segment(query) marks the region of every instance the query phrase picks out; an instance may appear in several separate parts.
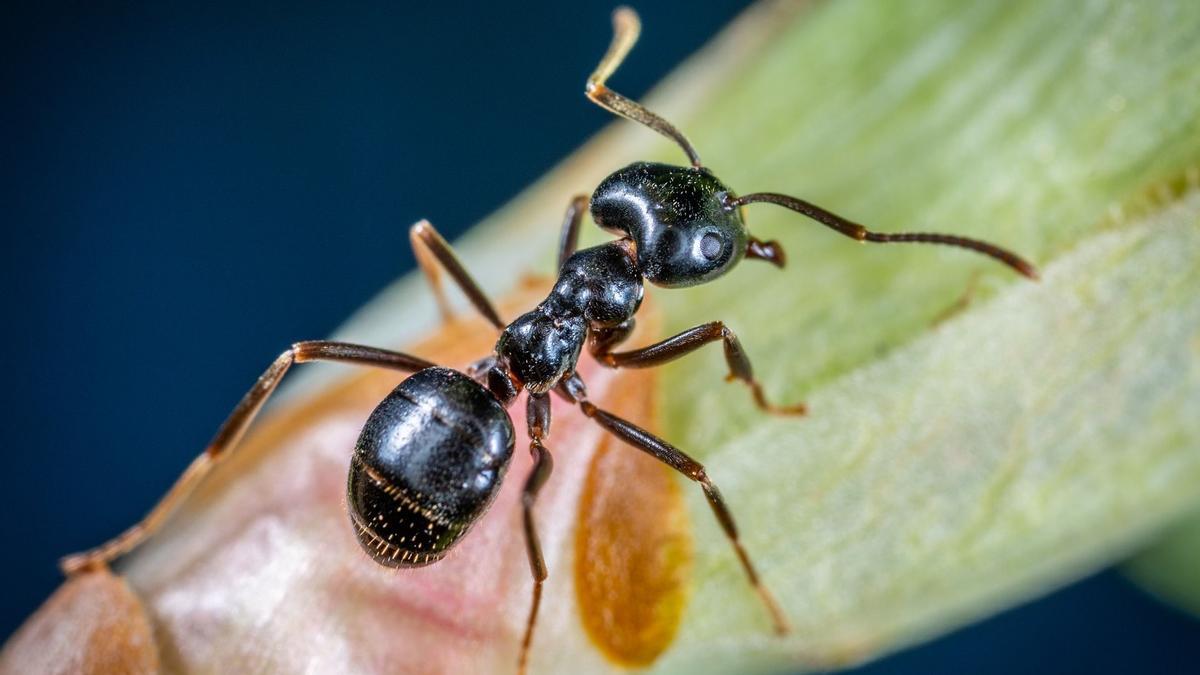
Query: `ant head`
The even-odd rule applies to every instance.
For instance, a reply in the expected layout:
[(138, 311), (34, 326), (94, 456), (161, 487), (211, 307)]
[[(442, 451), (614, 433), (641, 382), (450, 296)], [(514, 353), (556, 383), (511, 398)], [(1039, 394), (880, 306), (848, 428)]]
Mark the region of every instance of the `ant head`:
[(591, 198), (591, 212), (596, 223), (605, 230), (630, 237), (636, 243), (638, 265), (643, 276), (652, 283), (665, 287), (683, 287), (701, 284), (723, 275), (745, 257), (750, 238), (737, 207), (731, 204), (731, 191), (706, 169), (643, 162), (630, 165), (612, 174), (601, 183)]
[(959, 236), (916, 232), (886, 233), (874, 232), (861, 225), (801, 199), (777, 193), (767, 192), (736, 196), (703, 166), (698, 153), (685, 136), (665, 119), (605, 86), (607, 78), (614, 73), (637, 39), (641, 27), (635, 12), (621, 7), (613, 14), (614, 36), (607, 53), (588, 80), (585, 94), (594, 102), (613, 113), (639, 123), (674, 141), (689, 157), (691, 168), (651, 163), (635, 163), (607, 177), (592, 195), (591, 209), (595, 222), (606, 230), (628, 236), (637, 246), (638, 265), (645, 279), (662, 287), (680, 287), (696, 285), (720, 277), (745, 257), (763, 260), (781, 268), (786, 263), (782, 248), (775, 241), (760, 241), (748, 235), (740, 208), (751, 203), (769, 203), (791, 209), (858, 241), (878, 243), (924, 243), (959, 247), (989, 256), (1031, 279), (1039, 278), (1036, 268), (1016, 254), (988, 242)]

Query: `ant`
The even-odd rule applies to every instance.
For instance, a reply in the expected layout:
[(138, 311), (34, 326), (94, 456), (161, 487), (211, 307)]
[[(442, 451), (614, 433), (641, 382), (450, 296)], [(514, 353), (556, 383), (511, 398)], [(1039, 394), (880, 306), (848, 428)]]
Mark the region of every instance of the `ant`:
[[(606, 110), (639, 123), (673, 140), (688, 156), (690, 167), (638, 161), (607, 176), (590, 197), (576, 195), (567, 209), (559, 245), (558, 278), (545, 301), (507, 325), (440, 234), (425, 220), (409, 230), (415, 256), (446, 311), (439, 271), (446, 271), (481, 315), (500, 332), (493, 353), (460, 372), (408, 354), (343, 342), (309, 341), (296, 343), (276, 358), (227, 418), (208, 445), (145, 518), (102, 546), (62, 559), (61, 568), (69, 575), (103, 566), (151, 537), (213, 467), (228, 456), (293, 364), (315, 361), (345, 362), (412, 373), (377, 406), (366, 422), (352, 454), (347, 490), (350, 515), (360, 545), (378, 564), (396, 568), (420, 567), (440, 561), (482, 516), (496, 497), (514, 450), (515, 429), (509, 411), (521, 390), (527, 391), (526, 416), (533, 466), (523, 485), (523, 529), (534, 584), (517, 668), (525, 671), (547, 572), (534, 519), (535, 499), (552, 472), (552, 455), (545, 444), (551, 430), (550, 392), (554, 392), (608, 432), (698, 483), (779, 635), (790, 630), (784, 612), (763, 583), (739, 537), (735, 519), (703, 465), (658, 436), (600, 408), (590, 400), (575, 368), (583, 347), (604, 367), (653, 368), (720, 340), (731, 379), (745, 383), (759, 408), (770, 414), (803, 415), (805, 405), (778, 406), (767, 401), (736, 334), (719, 321), (703, 324), (641, 349), (614, 351), (632, 333), (646, 282), (672, 289), (707, 283), (727, 274), (743, 259), (758, 259), (782, 268), (786, 260), (780, 244), (751, 237), (745, 223), (744, 206), (763, 202), (791, 209), (862, 243), (918, 242), (954, 246), (984, 254), (1035, 280), (1036, 268), (1013, 253), (986, 242), (951, 235), (924, 233), (880, 234), (798, 198), (774, 193), (736, 194), (707, 169), (686, 137), (662, 117), (605, 86), (638, 38), (641, 22), (631, 9), (619, 7), (613, 15), (614, 34), (610, 47), (587, 82), (586, 97)], [(589, 205), (593, 221), (619, 239), (577, 251), (579, 229)]]

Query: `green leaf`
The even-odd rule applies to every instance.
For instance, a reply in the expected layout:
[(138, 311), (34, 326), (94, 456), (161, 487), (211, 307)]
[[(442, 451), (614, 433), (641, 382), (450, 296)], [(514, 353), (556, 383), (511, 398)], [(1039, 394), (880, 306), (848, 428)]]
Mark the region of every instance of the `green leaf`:
[[(1092, 237), (1047, 267), (1044, 285), (1012, 288), (962, 317), (811, 393), (813, 418), (802, 432), (774, 419), (721, 441), (708, 460), (731, 502), (756, 518), (751, 543), (799, 626), (793, 641), (762, 643), (756, 651), (784, 659), (789, 649), (822, 666), (879, 652), (990, 612), (1121, 557), (1181, 511), (1195, 504), (1200, 483), (1200, 378), (1192, 365), (1200, 332), (1200, 197), (1136, 225)], [(672, 652), (684, 664), (736, 657), (762, 627), (752, 598), (739, 598), (736, 571), (715, 548), (706, 548), (696, 601), (682, 634), (697, 645)], [(717, 397), (701, 396), (696, 420), (716, 415), (722, 404)], [(690, 436), (722, 430), (693, 423)], [(720, 541), (715, 530), (700, 525), (701, 536)]]
[[(699, 557), (693, 599), (676, 643), (655, 668), (661, 672), (730, 671), (737, 665), (825, 667), (869, 659), (998, 611), (1123, 558), (1200, 500), (1200, 183), (1200, 6), (1195, 3), (964, 3), (948, 1), (922, 3), (836, 2), (800, 9), (775, 5), (758, 8), (662, 89), (651, 105), (686, 131), (710, 167), (736, 190), (794, 193), (883, 231), (932, 230), (985, 238), (1017, 250), (1043, 266), (1044, 281), (1032, 285), (985, 259), (948, 248), (860, 246), (782, 209), (752, 205), (749, 222), (756, 237), (780, 239), (790, 256), (787, 271), (749, 263), (718, 283), (685, 291), (651, 291), (671, 331), (720, 318), (737, 331), (775, 400), (808, 400), (809, 420), (764, 419), (740, 389), (724, 386), (718, 350), (665, 369), (666, 436), (705, 460), (741, 521), (750, 548), (798, 629), (789, 639), (775, 639), (698, 493), (691, 496)], [(587, 191), (604, 173), (640, 157), (682, 161), (678, 150), (623, 121), (464, 241), (467, 257), (493, 287), (503, 287), (509, 256), (541, 246), (546, 271), (559, 213), (568, 195)], [(647, 26), (645, 44), (630, 58), (652, 58), (653, 34), (670, 26)], [(392, 325), (357, 323), (353, 333), (385, 335)], [(940, 323), (968, 292), (966, 308)]]
[(1132, 579), (1160, 598), (1194, 614), (1200, 615), (1200, 579), (1195, 571), (1200, 568), (1200, 516), (1193, 514), (1190, 518), (1176, 525), (1166, 532), (1163, 538), (1135, 557), (1125, 567)]

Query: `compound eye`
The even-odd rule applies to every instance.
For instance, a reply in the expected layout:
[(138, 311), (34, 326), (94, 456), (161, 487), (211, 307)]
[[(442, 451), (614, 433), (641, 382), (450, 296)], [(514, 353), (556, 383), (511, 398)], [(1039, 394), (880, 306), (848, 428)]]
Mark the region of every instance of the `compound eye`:
[(707, 259), (711, 261), (716, 260), (720, 257), (723, 249), (723, 243), (720, 237), (713, 233), (706, 233), (701, 239), (699, 248), (702, 255)]

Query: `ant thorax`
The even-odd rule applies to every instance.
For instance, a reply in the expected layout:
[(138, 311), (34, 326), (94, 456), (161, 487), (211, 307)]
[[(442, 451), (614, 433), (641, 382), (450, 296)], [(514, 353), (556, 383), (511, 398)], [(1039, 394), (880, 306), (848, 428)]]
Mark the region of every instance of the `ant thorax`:
[(622, 324), (634, 316), (643, 298), (642, 276), (636, 264), (630, 242), (621, 240), (578, 251), (566, 260), (548, 297), (532, 310), (519, 317), (503, 330), (496, 345), (496, 354), (525, 389), (535, 393), (545, 392), (554, 387), (565, 376), (573, 372), (589, 330), (608, 328)]

